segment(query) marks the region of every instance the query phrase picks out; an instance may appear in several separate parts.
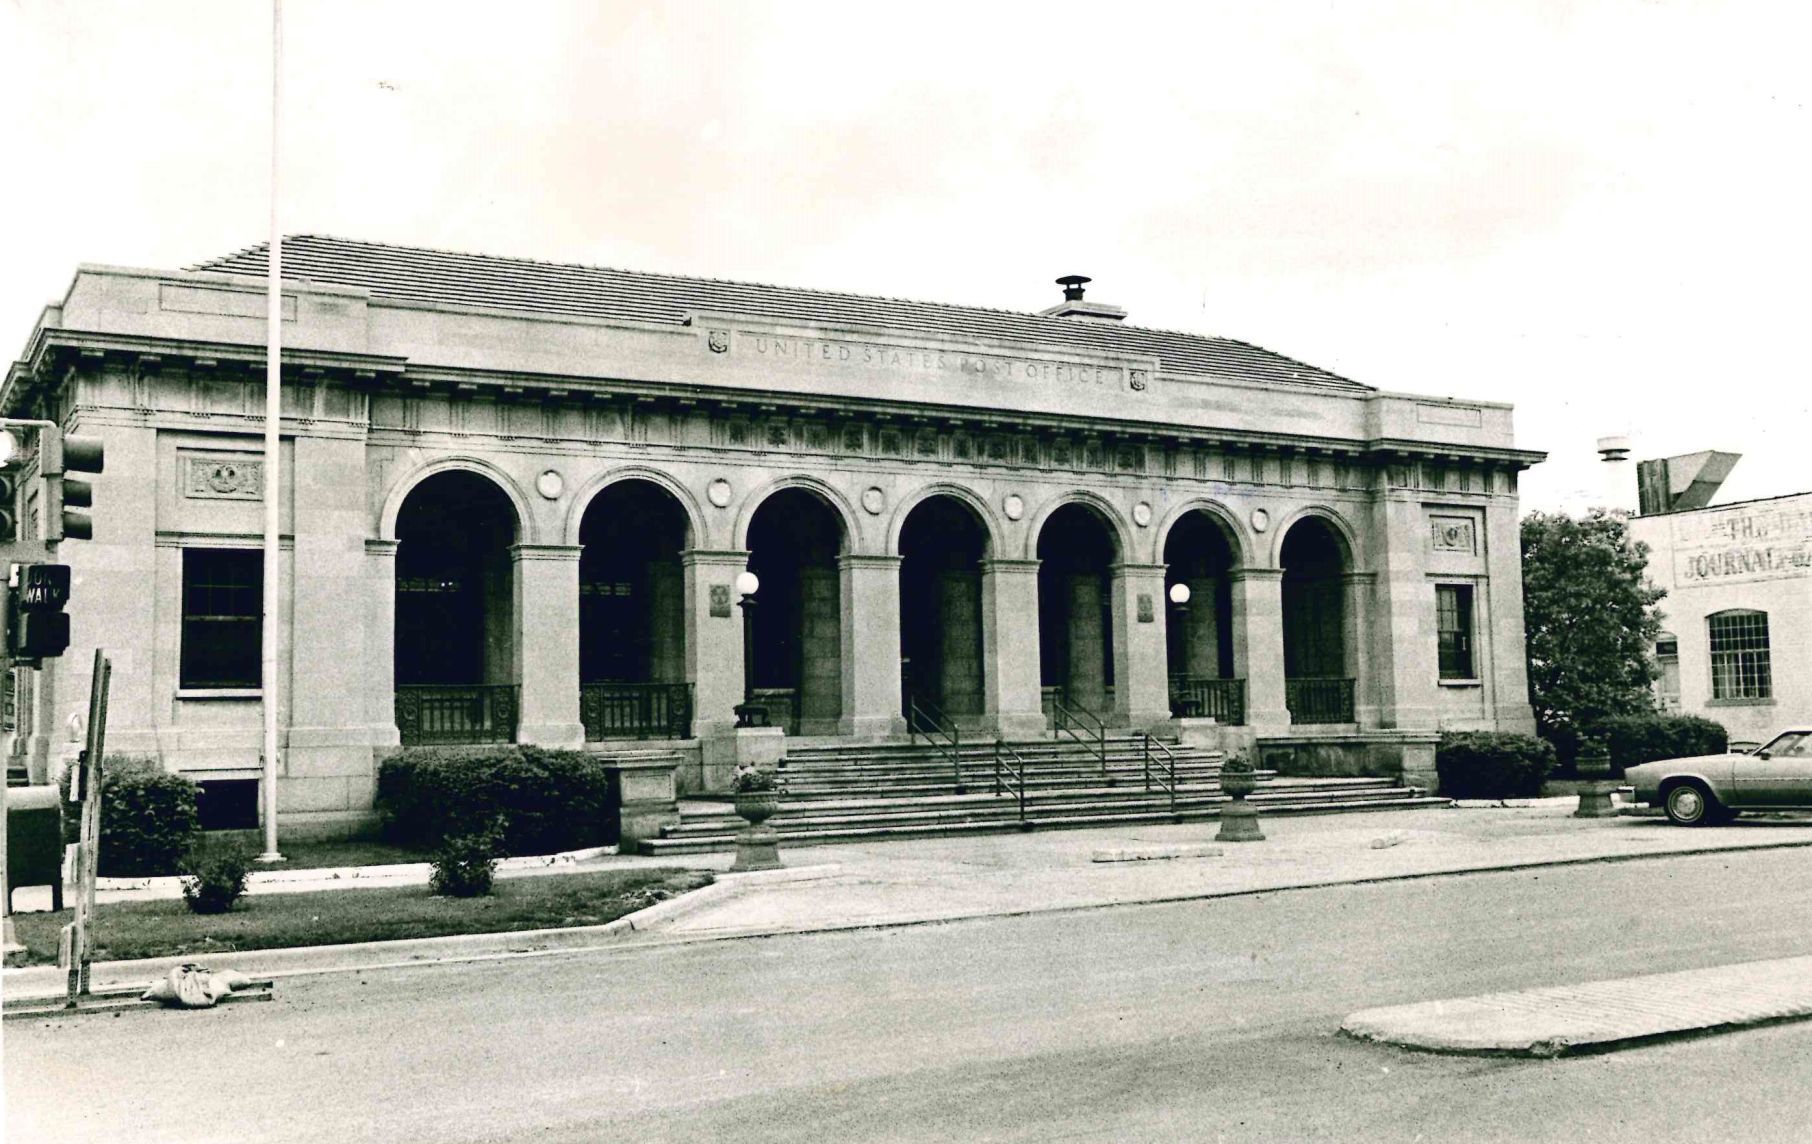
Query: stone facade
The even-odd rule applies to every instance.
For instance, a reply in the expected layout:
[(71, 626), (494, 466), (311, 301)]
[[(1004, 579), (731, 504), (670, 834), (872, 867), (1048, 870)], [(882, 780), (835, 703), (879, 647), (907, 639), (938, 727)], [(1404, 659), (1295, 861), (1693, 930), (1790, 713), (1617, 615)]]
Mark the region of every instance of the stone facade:
[[(282, 808), (298, 827), (349, 829), (369, 816), (376, 757), (394, 748), (450, 684), (468, 687), (456, 720), (528, 741), (578, 748), (614, 710), (647, 735), (654, 704), (681, 703), (671, 739), (701, 762), (681, 782), (714, 787), (744, 684), (744, 617), (732, 583), (747, 566), (761, 574), (753, 680), (802, 733), (880, 739), (903, 735), (910, 696), (941, 700), (951, 720), (1007, 738), (1046, 735), (1054, 701), (1085, 705), (1113, 727), (1170, 727), (1179, 679), (1199, 677), (1243, 702), (1212, 732), (1230, 745), (1274, 742), (1327, 770), (1329, 753), (1431, 772), (1431, 733), (1441, 728), (1532, 729), (1524, 666), (1515, 473), (1540, 457), (1513, 447), (1508, 406), (1377, 392), (1268, 354), (1266, 371), (1174, 365), (1132, 326), (1092, 348), (1059, 338), (1074, 319), (1019, 316), (1011, 337), (976, 330), (993, 312), (945, 308), (951, 327), (879, 299), (854, 319), (761, 304), (763, 288), (742, 288), (746, 309), (695, 307), (671, 320), (573, 313), (520, 298), (394, 296), (386, 288), (311, 278), (305, 261), (285, 289), (282, 476), (267, 483), (262, 460), (263, 280), (241, 273), (81, 267), (64, 301), (46, 312), (2, 394), (11, 415), (48, 415), (108, 442), (92, 540), (63, 545), (76, 576), (71, 652), (43, 674), (31, 713), (39, 766), (59, 752), (96, 644), (114, 659), (109, 750), (153, 755), (203, 780), (258, 777), (260, 696), (256, 686), (198, 687), (183, 645), (210, 631), (206, 549), (256, 550), (267, 492), (282, 503)], [(1437, 584), (1464, 589), (1466, 671), (1437, 670)], [(1178, 579), (1193, 591), (1186, 610), (1167, 602)]]

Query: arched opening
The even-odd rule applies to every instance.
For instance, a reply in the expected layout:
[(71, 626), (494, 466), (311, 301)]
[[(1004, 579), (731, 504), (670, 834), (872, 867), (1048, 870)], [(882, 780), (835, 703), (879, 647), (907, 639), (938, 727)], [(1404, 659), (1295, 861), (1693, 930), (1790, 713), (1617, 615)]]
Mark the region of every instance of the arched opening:
[(691, 720), (690, 690), (685, 682), (685, 614), (681, 554), (687, 543), (688, 522), (683, 508), (671, 493), (649, 480), (623, 480), (607, 486), (588, 505), (580, 525), (579, 593), (581, 716), (587, 739), (689, 737)]
[(1048, 708), (1055, 702), (1103, 717), (1113, 709), (1114, 666), (1111, 597), (1111, 568), (1118, 555), (1111, 528), (1095, 509), (1079, 504), (1066, 504), (1053, 512), (1041, 529), (1037, 543), (1041, 680)]
[(514, 740), (518, 708), (515, 672), (513, 572), (510, 550), (517, 538), (517, 517), (508, 496), (488, 477), (457, 469), (430, 475), (409, 492), (398, 513), (394, 644), (397, 724), (404, 744), (506, 742)]
[[(1172, 713), (1179, 716), (1212, 717), (1225, 724), (1244, 724), (1244, 688), (1235, 677), (1231, 574), (1235, 555), (1223, 527), (1207, 512), (1196, 510), (1184, 514), (1173, 527), (1165, 543), (1166, 597), (1168, 604), (1167, 657)], [(1186, 600), (1178, 604), (1178, 584), (1186, 590)]]
[(835, 734), (842, 712), (841, 586), (838, 557), (843, 547), (843, 524), (834, 509), (815, 493), (793, 487), (771, 495), (755, 511), (748, 528), (749, 568), (760, 579), (751, 631), (752, 698), (768, 708), (770, 721), (794, 734)]
[(1307, 516), (1292, 526), (1282, 543), (1282, 624), (1286, 701), (1293, 723), (1346, 723), (1354, 721), (1353, 679), (1348, 675), (1345, 639), (1345, 550), (1340, 538), (1327, 521)]
[(931, 717), (974, 722), (984, 711), (981, 587), (981, 564), (986, 554), (987, 534), (972, 508), (953, 496), (932, 496), (915, 506), (906, 518), (900, 536), (901, 675), (904, 714), (911, 720), (914, 702)]

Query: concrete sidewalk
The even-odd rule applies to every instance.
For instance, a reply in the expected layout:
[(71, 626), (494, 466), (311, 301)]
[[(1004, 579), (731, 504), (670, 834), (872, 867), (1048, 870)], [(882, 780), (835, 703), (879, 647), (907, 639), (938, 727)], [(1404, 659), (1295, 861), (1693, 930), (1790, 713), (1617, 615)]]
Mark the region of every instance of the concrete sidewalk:
[(1756, 962), (1568, 986), (1534, 989), (1360, 1011), (1346, 1018), (1341, 1031), (1348, 1036), (1422, 1050), (1458, 1054), (1545, 1057), (1613, 1049), (1668, 1037), (1756, 1026), (1812, 1016), (1812, 956)]
[[(1421, 810), (1263, 819), (1265, 842), (1216, 844), (1212, 822), (782, 849), (786, 872), (723, 877), (713, 886), (601, 927), (441, 938), (409, 942), (211, 955), (207, 963), (263, 976), (347, 970), (444, 960), (543, 955), (580, 949), (949, 922), (967, 919), (1231, 896), (1304, 888), (1590, 862), (1763, 848), (1812, 846), (1812, 818), (1747, 818), (1717, 829), (1682, 829), (1647, 816), (1576, 820), (1570, 797), (1529, 807)], [(656, 860), (608, 855), (562, 867), (579, 870), (637, 865), (726, 870), (733, 857), (725, 853)], [(54, 993), (64, 985), (54, 966), (5, 971), (0, 986), (9, 997)], [(94, 966), (95, 985), (145, 981), (190, 957)]]

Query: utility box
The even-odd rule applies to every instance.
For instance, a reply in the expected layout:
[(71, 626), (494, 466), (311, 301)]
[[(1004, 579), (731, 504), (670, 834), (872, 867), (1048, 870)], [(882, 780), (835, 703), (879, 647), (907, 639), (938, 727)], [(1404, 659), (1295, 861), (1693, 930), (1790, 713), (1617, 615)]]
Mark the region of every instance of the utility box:
[(13, 888), (23, 885), (48, 885), (52, 887), (53, 910), (63, 909), (62, 872), (64, 847), (58, 786), (52, 785), (12, 787), (7, 790), (6, 879), (5, 891), (10, 912)]

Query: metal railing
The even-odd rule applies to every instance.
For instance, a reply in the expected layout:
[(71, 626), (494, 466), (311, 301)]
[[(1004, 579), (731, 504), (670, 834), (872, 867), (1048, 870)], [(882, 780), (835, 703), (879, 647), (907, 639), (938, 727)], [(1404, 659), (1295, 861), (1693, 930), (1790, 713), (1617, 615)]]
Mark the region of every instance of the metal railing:
[(1142, 733), (1143, 743), (1143, 762), (1145, 791), (1151, 791), (1153, 782), (1153, 747), (1157, 749), (1158, 785), (1168, 794), (1170, 814), (1177, 815), (1178, 790), (1179, 780), (1176, 767), (1176, 757), (1167, 744), (1154, 739), (1149, 733)]
[(581, 685), (580, 691), (580, 713), (587, 741), (614, 739), (685, 739), (691, 737), (692, 687), (689, 683), (606, 682)]
[(1027, 797), (1027, 782), (1028, 766), (1026, 760), (1003, 741), (997, 738), (994, 745), (994, 792), (997, 796), (1010, 791), (1016, 796), (1019, 823), (1022, 829), (1028, 826)]
[(1292, 723), (1302, 724), (1351, 723), (1355, 721), (1354, 680), (1350, 678), (1325, 677), (1285, 679), (1285, 697)]
[(927, 701), (908, 699), (906, 720), (910, 740), (922, 736), (950, 762), (953, 768), (955, 794), (967, 793), (962, 774), (962, 752), (960, 728), (938, 708)]
[(1081, 704), (1070, 701), (1066, 695), (1052, 697), (1053, 739), (1066, 735), (1078, 743), (1093, 749), (1099, 759), (1104, 784), (1114, 785), (1107, 768), (1106, 727), (1104, 720)]
[(1176, 717), (1207, 717), (1227, 725), (1243, 725), (1246, 720), (1246, 680), (1237, 678), (1173, 676), (1170, 683), (1170, 699), (1172, 715)]
[(514, 742), (519, 714), (519, 687), (513, 684), (457, 686), (441, 685), (402, 685), (395, 688), (394, 713), (402, 745), (455, 745)]

